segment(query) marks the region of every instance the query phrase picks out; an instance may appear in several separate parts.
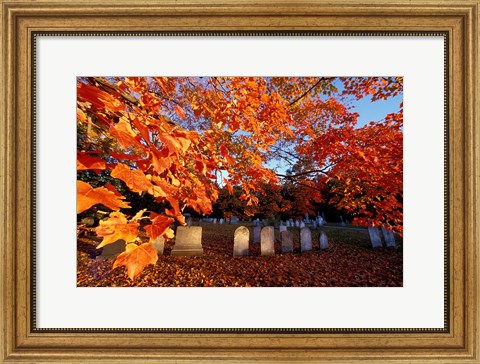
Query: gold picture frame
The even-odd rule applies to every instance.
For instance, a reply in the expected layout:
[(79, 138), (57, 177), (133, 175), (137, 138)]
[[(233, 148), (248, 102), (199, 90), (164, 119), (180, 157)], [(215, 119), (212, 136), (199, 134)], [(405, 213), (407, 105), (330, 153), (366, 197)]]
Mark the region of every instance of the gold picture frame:
[[(267, 0), (260, 2), (249, 0), (239, 3), (227, 0), (146, 1), (142, 0), (106, 2), (91, 0), (77, 1), (47, 0), (27, 1), (1, 0), (2, 34), (1, 109), (2, 131), (0, 138), (2, 167), (0, 197), (2, 202), (1, 217), (0, 271), (1, 311), (1, 362), (108, 362), (131, 363), (258, 362), (263, 363), (286, 362), (301, 362), (358, 363), (363, 362), (400, 363), (476, 363), (480, 362), (479, 269), (479, 229), (476, 219), (480, 198), (480, 133), (478, 112), (479, 0), (441, 1), (390, 1), (384, 0), (365, 2), (350, 0), (333, 2), (324, 0), (300, 1)], [(448, 245), (445, 272), (448, 283), (447, 330), (393, 330), (381, 332), (375, 330), (301, 331), (278, 330), (241, 332), (227, 329), (202, 331), (192, 330), (155, 332), (134, 329), (119, 331), (106, 329), (87, 332), (80, 330), (34, 330), (35, 294), (32, 283), (35, 260), (31, 242), (35, 227), (33, 168), (35, 164), (32, 141), (35, 130), (32, 121), (34, 116), (32, 84), (33, 63), (32, 44), (35, 34), (53, 32), (106, 32), (148, 32), (153, 30), (163, 32), (278, 32), (297, 31), (354, 32), (358, 35), (391, 32), (410, 34), (426, 32), (444, 34), (448, 37), (447, 62), (447, 110), (449, 143), (447, 147), (448, 159)]]

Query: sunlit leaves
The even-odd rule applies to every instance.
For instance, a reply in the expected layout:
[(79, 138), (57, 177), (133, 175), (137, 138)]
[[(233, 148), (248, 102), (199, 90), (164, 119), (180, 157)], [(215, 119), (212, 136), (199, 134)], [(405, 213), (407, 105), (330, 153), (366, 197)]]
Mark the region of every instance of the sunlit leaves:
[(186, 117), (186, 114), (184, 110), (178, 105), (175, 107), (175, 111), (178, 116), (183, 119)]
[(233, 165), (235, 163), (235, 159), (230, 155), (227, 149), (223, 143), (220, 147), (220, 152), (222, 155), (226, 160), (229, 165)]
[(117, 124), (111, 124), (109, 131), (112, 136), (116, 138), (118, 142), (124, 149), (128, 149), (130, 147), (134, 145), (141, 146), (136, 138), (138, 134), (132, 129), (131, 125), (126, 118), (122, 118)]
[(87, 123), (87, 119), (85, 113), (79, 108), (77, 108), (77, 121), (78, 121), (82, 122)]
[(134, 192), (141, 193), (146, 191), (150, 191), (153, 187), (152, 183), (147, 178), (145, 174), (140, 170), (132, 170), (126, 165), (119, 162), (111, 172), (111, 176), (120, 179), (126, 183), (130, 190)]
[(77, 181), (77, 214), (82, 212), (97, 204), (101, 204), (113, 210), (118, 210), (121, 208), (128, 208), (130, 207), (128, 203), (123, 201), (125, 198), (119, 194), (115, 190), (115, 192), (104, 187), (100, 187), (94, 188), (87, 183), (82, 181)]
[(175, 220), (164, 215), (152, 213), (150, 215), (151, 224), (145, 227), (146, 234), (150, 238), (150, 242), (152, 242), (159, 236), (161, 236), (167, 233), (171, 234), (169, 230), (170, 226)]
[(92, 106), (94, 108), (98, 110), (103, 110), (112, 112), (116, 112), (121, 111), (125, 109), (125, 105), (117, 99), (108, 93), (99, 89), (99, 88), (81, 83), (79, 83), (77, 89), (77, 95), (79, 100), (89, 102)]
[(150, 243), (145, 243), (140, 245), (132, 244), (126, 244), (126, 250), (118, 256), (114, 264), (112, 270), (120, 266), (124, 266), (127, 268), (128, 276), (131, 280), (135, 280), (142, 272), (147, 265), (156, 263), (158, 259), (158, 255), (156, 250), (152, 246)]
[(138, 235), (138, 230), (139, 224), (134, 218), (132, 221), (128, 221), (125, 215), (120, 212), (112, 212), (108, 219), (100, 221), (99, 225), (96, 229), (96, 235), (103, 237), (102, 242), (96, 248), (100, 248), (113, 243), (119, 240), (123, 240), (128, 243), (134, 241)]
[(77, 170), (102, 170), (106, 169), (106, 164), (104, 160), (100, 158), (89, 155), (89, 154), (78, 152), (77, 155)]

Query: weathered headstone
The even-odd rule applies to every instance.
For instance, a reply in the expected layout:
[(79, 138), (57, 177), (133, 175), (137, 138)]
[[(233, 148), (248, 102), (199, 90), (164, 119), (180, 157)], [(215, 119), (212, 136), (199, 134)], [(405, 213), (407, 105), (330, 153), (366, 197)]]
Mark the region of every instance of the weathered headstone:
[(217, 218), (214, 218), (213, 221), (214, 224), (217, 224)]
[(378, 228), (373, 227), (369, 227), (368, 230), (369, 235), (371, 242), (373, 248), (380, 248), (383, 246), (382, 243)]
[(261, 226), (260, 225), (256, 225), (253, 230), (253, 243), (260, 243)]
[(273, 255), (275, 254), (274, 247), (274, 228), (271, 226), (265, 226), (261, 231), (261, 255)]
[(203, 250), (201, 241), (202, 237), (202, 227), (196, 226), (189, 227), (179, 226), (176, 232), (175, 243), (174, 247), (171, 252), (171, 256), (194, 256), (203, 255)]
[(282, 252), (284, 253), (288, 253), (293, 252), (293, 240), (291, 232), (287, 230), (280, 232), (282, 247)]
[(224, 219), (222, 218), (220, 218), (219, 223), (219, 224), (223, 224), (224, 223)]
[(299, 226), (301, 229), (305, 228), (305, 224), (302, 220), (299, 225)]
[(394, 235), (392, 232), (382, 227), (381, 229), (383, 234), (386, 245), (389, 248), (394, 248), (396, 247), (396, 243)]
[(112, 243), (107, 245), (102, 248), (102, 252), (101, 255), (97, 256), (96, 259), (101, 260), (115, 258), (121, 253), (125, 250), (126, 244), (125, 240), (121, 239), (120, 239)]
[(153, 248), (157, 251), (159, 255), (163, 255), (164, 250), (164, 246), (165, 240), (163, 237), (164, 236), (158, 236), (154, 241), (152, 244)]
[(320, 248), (321, 250), (325, 250), (329, 248), (328, 239), (326, 233), (322, 231), (320, 234), (319, 238), (319, 242)]
[(286, 226), (282, 224), (282, 225), (279, 226), (279, 230), (281, 234), (282, 232), (287, 230), (287, 227)]
[(90, 227), (94, 226), (95, 222), (95, 219), (92, 217), (84, 217), (80, 222), (88, 227)]
[(312, 250), (312, 245), (311, 232), (309, 228), (303, 227), (300, 232), (300, 237), (301, 251), (307, 251)]
[(248, 228), (244, 226), (240, 226), (235, 230), (234, 237), (234, 250), (233, 255), (236, 256), (244, 256), (248, 255), (249, 241), (249, 232)]

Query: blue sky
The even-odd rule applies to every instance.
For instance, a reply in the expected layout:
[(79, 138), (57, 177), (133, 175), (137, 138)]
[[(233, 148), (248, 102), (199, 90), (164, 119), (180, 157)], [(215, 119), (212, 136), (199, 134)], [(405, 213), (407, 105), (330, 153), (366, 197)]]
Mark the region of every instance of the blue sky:
[[(351, 106), (351, 111), (357, 112), (359, 115), (357, 123), (357, 128), (360, 128), (372, 121), (377, 122), (382, 122), (387, 114), (394, 113), (399, 111), (401, 102), (403, 102), (403, 92), (394, 97), (391, 97), (385, 100), (380, 100), (372, 101), (372, 96), (366, 96), (358, 100), (354, 97), (348, 97), (347, 105)], [(284, 161), (272, 161), (266, 164), (271, 168), (275, 169), (279, 173), (284, 173), (289, 166)], [(343, 87), (339, 83), (337, 86), (340, 92)], [(326, 99), (328, 96), (320, 96)]]
[(353, 101), (352, 103), (353, 109), (351, 110), (359, 113), (358, 124), (358, 128), (363, 126), (371, 121), (377, 122), (383, 120), (386, 115), (390, 113), (396, 112), (400, 109), (399, 106), (403, 99), (403, 93), (394, 97), (384, 100), (371, 101), (371, 96), (362, 98), (362, 99)]

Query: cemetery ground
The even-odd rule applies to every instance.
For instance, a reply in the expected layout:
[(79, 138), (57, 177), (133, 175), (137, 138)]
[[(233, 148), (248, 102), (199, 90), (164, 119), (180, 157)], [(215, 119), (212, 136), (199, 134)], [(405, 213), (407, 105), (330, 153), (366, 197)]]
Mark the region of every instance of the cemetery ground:
[[(128, 279), (126, 268), (122, 266), (112, 270), (114, 259), (100, 260), (95, 258), (101, 253), (101, 249), (95, 249), (101, 239), (95, 236), (93, 229), (84, 229), (77, 240), (77, 287), (120, 287), (124, 286), (163, 287), (288, 287), (294, 286), (311, 287), (401, 287), (403, 283), (403, 246), (401, 237), (395, 236), (398, 248), (372, 248), (367, 230), (328, 224), (312, 231), (313, 250), (300, 253), (300, 228), (289, 228), (293, 235), (294, 247), (293, 253), (282, 253), (277, 229), (275, 229), (275, 255), (261, 256), (259, 243), (250, 242), (248, 256), (233, 256), (234, 230), (243, 224), (217, 224), (202, 222), (202, 233), (203, 256), (182, 257), (170, 255), (174, 242), (169, 240), (165, 244), (164, 254), (159, 256), (156, 265), (148, 265), (135, 281)], [(318, 240), (321, 230), (328, 234), (329, 250), (320, 250)], [(250, 231), (250, 237), (253, 237), (253, 224), (243, 223)]]

